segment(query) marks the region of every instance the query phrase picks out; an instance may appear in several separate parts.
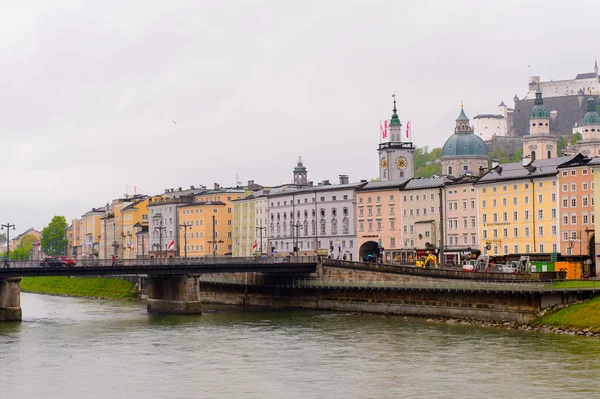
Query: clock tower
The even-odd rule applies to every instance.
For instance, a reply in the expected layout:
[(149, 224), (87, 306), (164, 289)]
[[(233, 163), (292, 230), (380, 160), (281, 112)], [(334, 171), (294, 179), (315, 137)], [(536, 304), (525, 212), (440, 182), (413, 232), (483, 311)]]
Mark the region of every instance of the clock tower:
[(384, 141), (379, 144), (378, 152), (379, 156), (379, 179), (382, 181), (404, 179), (414, 177), (414, 152), (415, 148), (409, 137), (408, 128), (403, 132), (402, 125), (397, 114), (395, 95), (394, 100), (393, 113), (389, 123), (389, 131), (384, 131)]

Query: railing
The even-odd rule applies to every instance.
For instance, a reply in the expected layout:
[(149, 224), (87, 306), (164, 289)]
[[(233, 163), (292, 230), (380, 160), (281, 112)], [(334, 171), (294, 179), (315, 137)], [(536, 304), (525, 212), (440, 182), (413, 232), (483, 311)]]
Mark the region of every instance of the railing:
[(292, 289), (296, 288), (349, 289), (392, 290), (424, 290), (447, 291), (480, 292), (544, 293), (589, 292), (600, 292), (600, 283), (593, 280), (545, 281), (515, 281), (473, 280), (425, 280), (421, 281), (407, 280), (353, 280), (349, 279), (343, 280), (326, 280), (315, 278), (282, 279), (264, 284), (260, 281), (250, 282), (243, 276), (225, 276), (204, 275), (199, 278), (205, 282), (210, 283), (244, 285), (265, 285)]
[(286, 257), (288, 258), (276, 257), (220, 257), (193, 257), (183, 258), (179, 257), (169, 258), (121, 259), (117, 258), (113, 261), (112, 259), (84, 259), (76, 260), (74, 266), (65, 265), (58, 262), (47, 263), (47, 266), (43, 266), (42, 260), (0, 262), (0, 268), (28, 268), (37, 267), (41, 268), (46, 267), (92, 267), (135, 266), (171, 266), (234, 265), (284, 264), (316, 264), (316, 257), (312, 256)]

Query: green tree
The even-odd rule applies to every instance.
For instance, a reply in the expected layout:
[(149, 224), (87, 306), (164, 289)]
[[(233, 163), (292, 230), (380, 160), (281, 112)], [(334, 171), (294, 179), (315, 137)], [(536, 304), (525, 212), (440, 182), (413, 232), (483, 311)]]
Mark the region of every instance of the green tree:
[(582, 140), (582, 136), (581, 133), (576, 133), (571, 137), (570, 144), (573, 145), (577, 143), (577, 142)]
[(67, 241), (65, 236), (68, 225), (64, 216), (54, 216), (52, 220), (42, 231), (41, 243), (43, 251), (48, 255), (60, 255), (64, 254), (67, 245)]
[(559, 135), (558, 138), (557, 148), (558, 154), (562, 154), (563, 149), (568, 146), (568, 140), (567, 136), (561, 135)]
[(522, 160), (523, 156), (523, 152), (522, 148), (520, 148), (516, 150), (510, 158), (511, 162), (519, 162)]

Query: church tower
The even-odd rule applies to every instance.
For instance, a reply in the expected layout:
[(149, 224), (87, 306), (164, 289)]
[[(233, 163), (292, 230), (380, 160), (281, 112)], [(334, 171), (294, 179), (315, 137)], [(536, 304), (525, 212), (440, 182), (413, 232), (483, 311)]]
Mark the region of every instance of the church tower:
[(584, 117), (581, 125), (582, 139), (581, 141), (577, 142), (575, 146), (578, 152), (590, 157), (600, 156), (600, 117), (596, 111), (596, 107), (594, 98), (590, 96), (588, 100), (588, 105), (587, 112)]
[(415, 148), (409, 137), (409, 128), (406, 129), (406, 134), (403, 134), (402, 124), (397, 114), (395, 94), (394, 97), (393, 113), (389, 123), (389, 132), (385, 132), (384, 141), (379, 144), (378, 152), (379, 156), (379, 179), (382, 181), (403, 179), (414, 177), (414, 152)]
[(534, 106), (531, 110), (529, 116), (530, 122), (528, 135), (523, 136), (522, 140), (523, 148), (523, 156), (529, 156), (531, 160), (557, 158), (557, 153), (558, 141), (556, 137), (550, 135), (550, 115), (548, 110), (543, 104), (543, 97), (538, 82), (538, 87), (536, 93), (536, 98), (534, 102)]
[(293, 171), (294, 177), (294, 183), (298, 186), (307, 186), (308, 184), (307, 174), (307, 170), (305, 166), (304, 166), (302, 162), (301, 157), (299, 157), (298, 160), (297, 164)]

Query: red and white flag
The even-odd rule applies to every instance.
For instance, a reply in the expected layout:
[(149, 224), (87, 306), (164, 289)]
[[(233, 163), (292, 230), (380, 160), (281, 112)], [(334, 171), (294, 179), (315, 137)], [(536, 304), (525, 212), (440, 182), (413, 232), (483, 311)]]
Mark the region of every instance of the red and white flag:
[(411, 120), (408, 120), (406, 127), (406, 138), (408, 139), (411, 134)]
[(387, 120), (385, 120), (383, 126), (380, 121), (380, 130), (382, 137), (382, 139), (387, 139), (387, 124), (388, 124)]
[(167, 249), (169, 250), (173, 249), (175, 244), (174, 239), (168, 244), (168, 245)]
[(254, 251), (257, 247), (257, 241), (255, 240), (253, 244), (252, 248)]

